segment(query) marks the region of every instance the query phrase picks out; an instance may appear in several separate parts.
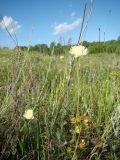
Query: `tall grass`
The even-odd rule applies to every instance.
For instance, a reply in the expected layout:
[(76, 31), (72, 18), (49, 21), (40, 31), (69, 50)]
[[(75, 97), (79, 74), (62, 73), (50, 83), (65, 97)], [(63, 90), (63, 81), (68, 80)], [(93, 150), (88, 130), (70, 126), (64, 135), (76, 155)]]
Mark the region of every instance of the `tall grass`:
[[(0, 137), (1, 141), (0, 145), (1, 151), (0, 159), (31, 160), (38, 160), (42, 159), (46, 160), (59, 160), (63, 159), (67, 160), (100, 159), (117, 159), (119, 156), (119, 147), (120, 115), (119, 117), (120, 109), (120, 78), (119, 63), (120, 57), (106, 54), (102, 56), (90, 55), (83, 58), (71, 59), (70, 55), (66, 54), (64, 59), (61, 60), (59, 56), (52, 55), (52, 56), (45, 55), (44, 57), (36, 52), (33, 53), (28, 50), (23, 52), (19, 51), (18, 43), (16, 35), (11, 35), (5, 25), (6, 30), (16, 45), (16, 54), (12, 53), (6, 54), (5, 51), (1, 50), (0, 84), (0, 99), (1, 103), (0, 112)], [(86, 20), (86, 9), (87, 3), (85, 0), (83, 19), (78, 44), (81, 44), (86, 31), (89, 19), (92, 13), (92, 9), (93, 1), (91, 0), (90, 3), (89, 13)], [(32, 109), (34, 114), (34, 119), (25, 119), (24, 114), (27, 109)]]
[[(119, 65), (120, 57), (112, 55), (89, 55), (83, 58), (80, 58), (74, 62), (71, 74), (71, 78), (69, 88), (67, 88), (70, 64), (69, 63), (70, 58), (68, 54), (62, 61), (59, 57), (53, 56), (42, 56), (38, 53), (21, 53), (20, 59), (14, 59), (13, 53), (10, 53), (5, 63), (2, 59), (7, 55), (2, 52), (1, 56), (0, 71), (0, 100), (1, 104), (0, 111), (0, 119), (1, 159), (19, 159), (17, 160), (40, 159), (71, 159), (75, 160), (80, 159), (86, 159), (102, 157), (104, 153), (108, 158), (117, 159), (118, 155), (119, 142), (120, 118), (119, 114), (120, 110), (120, 76)], [(71, 118), (76, 118), (81, 116), (82, 117), (86, 116), (90, 122), (90, 126), (88, 127), (83, 126), (81, 121), (79, 124), (82, 130), (80, 134), (76, 133), (75, 129), (78, 124), (71, 123)], [(28, 109), (33, 109), (34, 113), (34, 119), (28, 120), (23, 117), (24, 112)], [(79, 147), (79, 143), (84, 139), (86, 145), (82, 148)], [(69, 93), (66, 97), (66, 88), (69, 89)]]

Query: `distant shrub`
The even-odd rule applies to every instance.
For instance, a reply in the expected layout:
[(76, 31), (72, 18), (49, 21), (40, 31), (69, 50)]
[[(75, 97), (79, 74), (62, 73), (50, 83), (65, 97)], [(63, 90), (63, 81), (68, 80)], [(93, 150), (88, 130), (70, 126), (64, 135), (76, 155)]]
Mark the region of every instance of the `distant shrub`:
[(89, 45), (89, 52), (90, 54), (101, 53), (106, 52), (106, 46), (104, 44), (98, 43), (97, 44), (91, 45)]
[(105, 52), (110, 53), (117, 53), (117, 55), (120, 51), (120, 41), (118, 40), (112, 40), (110, 41), (106, 41), (105, 43), (103, 42), (99, 42), (101, 43), (97, 42), (86, 43), (88, 42), (82, 43), (86, 46), (87, 44), (89, 51), (90, 54), (105, 53)]
[(120, 47), (119, 45), (116, 49), (115, 53), (118, 54), (120, 54)]
[(112, 45), (108, 46), (105, 47), (107, 47), (106, 50), (108, 53), (115, 53), (116, 49), (116, 46)]

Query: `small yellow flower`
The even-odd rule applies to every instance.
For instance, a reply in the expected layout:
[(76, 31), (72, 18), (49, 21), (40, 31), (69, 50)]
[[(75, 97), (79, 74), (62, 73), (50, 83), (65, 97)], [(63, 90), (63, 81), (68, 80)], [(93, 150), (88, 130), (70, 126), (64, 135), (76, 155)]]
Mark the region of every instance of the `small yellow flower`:
[(71, 123), (75, 124), (76, 122), (76, 118), (74, 117), (72, 118), (71, 119)]
[(29, 119), (34, 119), (33, 112), (33, 110), (31, 109), (27, 109), (29, 110), (26, 110), (23, 116), (24, 118)]
[(89, 129), (90, 123), (91, 122), (87, 119), (86, 118), (83, 122), (83, 123), (87, 129), (88, 127)]
[(83, 138), (79, 144), (79, 146), (82, 150), (86, 145), (86, 144), (84, 139)]
[(78, 123), (82, 120), (78, 117), (75, 117), (71, 118), (71, 123), (76, 124), (74, 123)]
[(88, 128), (90, 127), (90, 120), (88, 116), (84, 115), (82, 116), (79, 117), (79, 118), (82, 123), (82, 125), (83, 123), (85, 127)]
[(84, 123), (88, 123), (89, 121), (87, 117), (84, 121)]
[(81, 133), (81, 128), (78, 126), (75, 127), (75, 132), (79, 134)]
[(112, 74), (112, 76), (117, 76), (115, 77), (120, 76), (120, 71), (114, 71), (110, 74)]
[(69, 53), (75, 57), (76, 58), (80, 57), (81, 56), (87, 55), (88, 53), (88, 49), (81, 45), (77, 46), (72, 46), (69, 52)]
[(80, 116), (71, 118), (71, 123), (74, 124), (82, 122), (80, 123), (84, 124), (85, 127), (88, 128), (90, 127), (90, 124), (91, 122), (88, 116), (82, 115), (84, 116)]
[(90, 128), (90, 124), (88, 123), (83, 123), (86, 128)]
[(89, 119), (88, 116), (84, 115), (82, 116), (80, 116), (81, 121), (87, 121)]
[(76, 117), (76, 121), (77, 123), (81, 122), (81, 121), (80, 117)]
[(60, 60), (63, 60), (64, 58), (64, 56), (62, 54), (60, 57)]

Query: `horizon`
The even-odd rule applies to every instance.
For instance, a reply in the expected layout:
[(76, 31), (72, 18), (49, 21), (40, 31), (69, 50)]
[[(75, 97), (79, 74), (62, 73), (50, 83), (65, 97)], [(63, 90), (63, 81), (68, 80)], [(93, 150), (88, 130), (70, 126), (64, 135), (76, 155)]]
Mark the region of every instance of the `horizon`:
[[(48, 45), (52, 42), (58, 43), (61, 39), (65, 45), (70, 37), (73, 44), (77, 42), (80, 30), (82, 20), (84, 5), (84, 1), (63, 0), (59, 1), (52, 0), (52, 1), (45, 0), (40, 2), (39, 0), (34, 1), (32, 0), (30, 2), (27, 0), (25, 2), (22, 0), (21, 1), (17, 0), (11, 2), (8, 0), (0, 0), (1, 2), (0, 10), (6, 24), (11, 34), (15, 32), (17, 36), (19, 46), (26, 46), (30, 45), (43, 44), (43, 43)], [(99, 37), (98, 29), (101, 28), (101, 41), (104, 41), (104, 32), (105, 34), (105, 40), (107, 41), (112, 40), (116, 40), (120, 34), (120, 23), (118, 20), (120, 17), (119, 11), (120, 1), (118, 0), (112, 1), (112, 0), (104, 2), (103, 0), (100, 1), (96, 0), (93, 5), (93, 12), (88, 24), (88, 26), (84, 41), (92, 42), (94, 41), (98, 41)], [(0, 46), (5, 46), (11, 48), (16, 47), (9, 36), (6, 32), (4, 26), (0, 22)], [(89, 6), (89, 1), (87, 0), (87, 13)], [(14, 25), (14, 30), (13, 28)]]

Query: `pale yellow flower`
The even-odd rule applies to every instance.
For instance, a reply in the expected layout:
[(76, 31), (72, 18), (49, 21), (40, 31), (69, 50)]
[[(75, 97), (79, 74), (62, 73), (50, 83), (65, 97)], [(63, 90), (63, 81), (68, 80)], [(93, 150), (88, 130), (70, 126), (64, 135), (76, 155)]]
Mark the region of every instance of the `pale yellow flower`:
[(75, 132), (79, 134), (81, 133), (81, 128), (78, 126), (75, 127)]
[(62, 54), (60, 57), (60, 60), (63, 60), (64, 58), (64, 56)]
[(29, 119), (34, 119), (33, 112), (33, 110), (31, 109), (27, 109), (29, 110), (26, 110), (23, 116), (24, 118)]
[(77, 46), (72, 46), (69, 52), (69, 53), (75, 57), (75, 58), (89, 54), (88, 53), (88, 49), (81, 45)]

